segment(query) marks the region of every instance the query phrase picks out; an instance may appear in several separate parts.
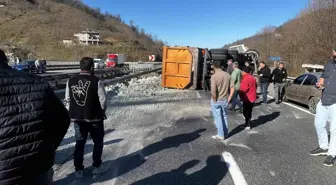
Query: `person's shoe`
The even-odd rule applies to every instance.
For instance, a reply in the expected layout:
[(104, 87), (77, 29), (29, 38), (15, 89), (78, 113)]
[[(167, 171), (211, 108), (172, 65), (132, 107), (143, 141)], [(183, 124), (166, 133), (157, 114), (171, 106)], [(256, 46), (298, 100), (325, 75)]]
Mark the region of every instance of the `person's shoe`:
[(333, 166), (334, 162), (335, 162), (336, 158), (332, 156), (327, 156), (323, 164), (325, 166), (329, 166), (327, 167)]
[(101, 166), (99, 167), (94, 167), (93, 171), (92, 172), (93, 175), (97, 175), (103, 173), (104, 173), (109, 170), (107, 169), (109, 168), (105, 168)]
[(275, 103), (278, 105), (281, 103), (279, 101)]
[(247, 125), (245, 128), (245, 130), (250, 130), (251, 129), (250, 125)]
[(221, 136), (215, 135), (211, 137), (214, 139), (223, 140), (225, 139), (225, 138)]
[(83, 177), (83, 170), (78, 170), (80, 171), (76, 171), (75, 174), (76, 179), (82, 179)]
[(319, 147), (318, 148), (313, 150), (310, 152), (309, 153), (310, 155), (315, 156), (320, 156), (327, 155), (328, 150), (325, 150)]

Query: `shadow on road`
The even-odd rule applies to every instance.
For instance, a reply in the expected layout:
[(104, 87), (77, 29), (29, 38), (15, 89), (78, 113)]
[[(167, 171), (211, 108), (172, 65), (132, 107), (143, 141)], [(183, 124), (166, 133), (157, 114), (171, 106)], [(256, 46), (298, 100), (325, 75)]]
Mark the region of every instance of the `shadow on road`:
[(206, 129), (200, 129), (193, 132), (187, 133), (165, 138), (155, 143), (149, 145), (141, 150), (132, 153), (125, 156), (120, 157), (116, 159), (103, 162), (102, 167), (109, 168), (110, 170), (104, 174), (100, 175), (94, 179), (92, 179), (92, 175), (89, 175), (92, 169), (91, 167), (85, 169), (85, 175), (84, 179), (76, 180), (73, 173), (63, 179), (56, 181), (55, 184), (61, 185), (65, 185), (70, 183), (74, 181), (80, 181), (79, 184), (84, 185), (89, 185), (96, 182), (104, 182), (120, 176), (132, 170), (145, 163), (146, 159), (144, 158), (161, 151), (167, 149), (177, 147), (185, 143), (189, 143), (199, 138), (201, 133), (206, 131)]
[[(71, 146), (73, 147), (63, 149), (61, 150), (56, 151), (55, 162), (55, 164), (63, 164), (73, 159), (73, 155), (75, 147), (76, 146)], [(86, 144), (85, 146), (84, 155), (85, 155), (92, 152), (93, 150), (93, 144)], [(115, 139), (113, 140), (112, 140), (104, 142), (104, 146), (114, 144), (122, 141), (124, 139)]]
[(153, 185), (157, 184), (164, 185), (218, 185), (226, 175), (228, 170), (225, 163), (221, 160), (221, 156), (217, 155), (207, 157), (206, 165), (205, 167), (191, 174), (186, 174), (187, 170), (192, 168), (200, 162), (197, 160), (193, 160), (186, 163), (182, 165), (178, 168), (167, 172), (162, 172), (138, 181), (130, 185)]
[[(280, 117), (280, 112), (274, 112), (268, 115), (259, 116), (256, 120), (252, 120), (252, 122), (250, 126), (252, 127), (250, 128), (254, 128), (267, 123), (268, 122), (275, 120), (279, 115)], [(237, 134), (243, 130), (245, 129), (239, 125), (233, 129), (229, 134), (229, 138), (230, 137)]]
[[(61, 146), (66, 145), (72, 143), (76, 142), (75, 141), (75, 138), (76, 137), (72, 136), (64, 139), (63, 140), (60, 145)], [(106, 130), (105, 131), (105, 135), (110, 133), (116, 130), (114, 129), (108, 129)]]

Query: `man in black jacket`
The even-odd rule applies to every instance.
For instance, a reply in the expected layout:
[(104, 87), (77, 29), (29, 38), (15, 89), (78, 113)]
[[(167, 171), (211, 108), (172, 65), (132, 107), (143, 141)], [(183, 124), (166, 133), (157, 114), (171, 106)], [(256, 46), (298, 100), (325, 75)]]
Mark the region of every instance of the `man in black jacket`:
[(103, 150), (104, 128), (103, 122), (105, 118), (105, 111), (107, 106), (105, 89), (103, 84), (94, 74), (94, 58), (85, 57), (80, 60), (80, 67), (81, 71), (80, 74), (69, 79), (66, 86), (65, 102), (69, 105), (69, 109), (71, 120), (74, 121), (74, 125), (76, 142), (74, 156), (74, 162), (76, 178), (83, 178), (83, 170), (84, 168), (83, 163), (84, 147), (89, 133), (94, 143), (93, 154), (93, 165), (94, 169), (91, 173), (95, 174), (104, 173), (107, 169), (101, 168), (102, 161), (101, 158)]
[(282, 99), (283, 96), (284, 80), (285, 79), (287, 78), (287, 72), (285, 68), (284, 69), (284, 64), (283, 62), (279, 62), (278, 67), (279, 68), (275, 68), (272, 73), (271, 78), (274, 84), (275, 98), (276, 105), (277, 104), (279, 104)]
[(267, 104), (267, 91), (270, 83), (271, 75), (271, 71), (269, 67), (267, 66), (266, 65), (264, 61), (259, 62), (260, 66), (258, 69), (258, 72), (257, 72), (260, 77), (260, 86), (261, 92), (263, 99), (263, 104)]
[(3, 51), (0, 49), (0, 144), (0, 185), (52, 185), (53, 172), (52, 168), (54, 161), (55, 153), (69, 127), (70, 121), (67, 111), (64, 106), (54, 93), (49, 84), (40, 77), (27, 74), (13, 69), (8, 66), (8, 61)]

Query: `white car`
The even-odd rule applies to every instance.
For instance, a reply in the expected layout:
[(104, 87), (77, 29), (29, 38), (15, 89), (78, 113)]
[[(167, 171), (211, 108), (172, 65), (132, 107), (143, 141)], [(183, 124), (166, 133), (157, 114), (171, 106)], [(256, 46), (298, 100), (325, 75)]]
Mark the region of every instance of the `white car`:
[(97, 69), (101, 69), (105, 68), (105, 62), (101, 59), (94, 59), (94, 68)]

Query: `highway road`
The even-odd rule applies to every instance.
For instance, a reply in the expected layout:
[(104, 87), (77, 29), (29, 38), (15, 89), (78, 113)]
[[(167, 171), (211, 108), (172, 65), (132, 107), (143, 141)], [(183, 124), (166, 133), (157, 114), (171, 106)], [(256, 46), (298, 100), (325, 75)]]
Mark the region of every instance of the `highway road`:
[(65, 185), (72, 184), (79, 184), (83, 185), (97, 183), (103, 184), (126, 185), (231, 185), (282, 185), (286, 184), (307, 185), (334, 185), (336, 181), (336, 168), (322, 166), (324, 157), (312, 157), (308, 155), (309, 151), (317, 147), (317, 139), (313, 124), (314, 116), (308, 113), (303, 109), (292, 104), (284, 104), (276, 105), (273, 101), (268, 105), (256, 105), (253, 114), (253, 128), (249, 130), (240, 130), (238, 126), (243, 123), (243, 116), (239, 113), (229, 112), (229, 125), (231, 137), (225, 142), (217, 141), (211, 138), (216, 132), (210, 112), (209, 94), (201, 91), (162, 89), (151, 84), (146, 84), (144, 80), (135, 81), (128, 87), (118, 85), (119, 92), (110, 91), (108, 119), (105, 123), (106, 132), (104, 154), (103, 153), (104, 166), (111, 169), (104, 174), (97, 176), (90, 176), (92, 141), (89, 141), (85, 159), (87, 167), (84, 180), (75, 180), (73, 175), (72, 156), (74, 141), (73, 134), (70, 129), (60, 148), (57, 152), (55, 170), (55, 184)]

